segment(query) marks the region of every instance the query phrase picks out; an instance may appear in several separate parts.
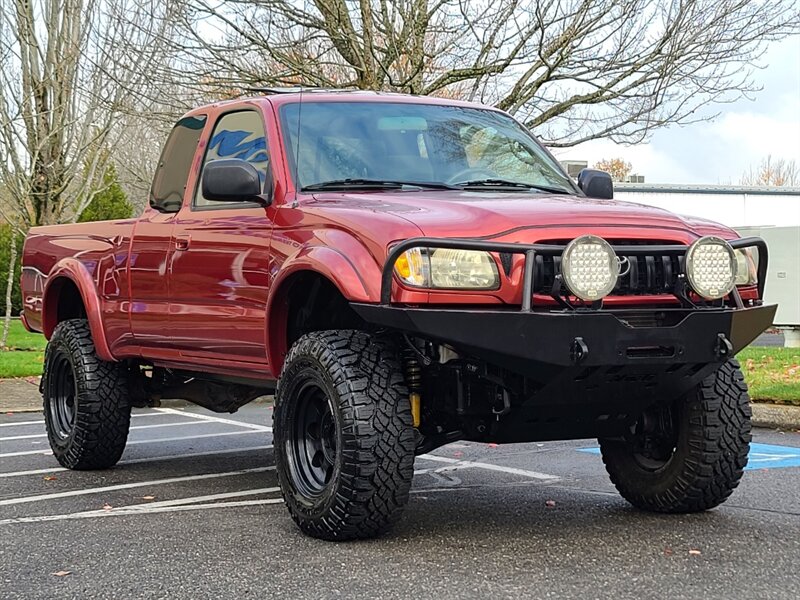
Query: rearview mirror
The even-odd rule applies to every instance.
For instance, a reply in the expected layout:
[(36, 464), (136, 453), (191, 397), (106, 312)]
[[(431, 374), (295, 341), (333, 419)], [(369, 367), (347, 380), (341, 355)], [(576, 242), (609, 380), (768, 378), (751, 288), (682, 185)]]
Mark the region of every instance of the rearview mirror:
[(611, 176), (607, 173), (602, 171), (591, 169), (582, 169), (578, 176), (578, 185), (587, 197), (599, 199), (613, 199), (614, 195), (613, 190), (613, 182)]
[(268, 204), (268, 197), (262, 196), (262, 185), (257, 170), (253, 165), (242, 159), (220, 159), (206, 164), (203, 170), (202, 181), (202, 194), (205, 199), (220, 202), (256, 202)]

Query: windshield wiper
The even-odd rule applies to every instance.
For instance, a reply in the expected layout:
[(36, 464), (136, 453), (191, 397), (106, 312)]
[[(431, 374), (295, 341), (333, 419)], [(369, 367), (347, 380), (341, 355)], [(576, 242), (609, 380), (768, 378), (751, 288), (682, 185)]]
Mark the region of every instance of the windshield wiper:
[(458, 182), (456, 185), (462, 188), (509, 188), (535, 190), (558, 194), (569, 194), (573, 193), (566, 189), (522, 182), (497, 178), (487, 178)]
[(322, 191), (326, 190), (361, 189), (445, 189), (457, 190), (462, 188), (440, 182), (426, 182), (357, 178), (349, 178), (345, 179), (333, 180), (311, 184), (303, 187), (301, 191)]

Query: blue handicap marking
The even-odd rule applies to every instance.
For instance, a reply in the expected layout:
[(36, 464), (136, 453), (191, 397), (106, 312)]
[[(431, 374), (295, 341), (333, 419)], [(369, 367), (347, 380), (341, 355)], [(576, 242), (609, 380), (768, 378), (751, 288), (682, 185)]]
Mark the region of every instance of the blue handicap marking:
[(750, 452), (746, 469), (783, 468), (790, 467), (800, 467), (800, 448), (767, 444), (751, 443)]
[[(800, 467), (800, 447), (795, 447), (755, 443), (751, 443), (747, 466), (745, 470), (753, 470), (779, 468)], [(601, 450), (597, 447), (589, 447), (585, 448), (579, 448), (578, 451), (599, 455)]]

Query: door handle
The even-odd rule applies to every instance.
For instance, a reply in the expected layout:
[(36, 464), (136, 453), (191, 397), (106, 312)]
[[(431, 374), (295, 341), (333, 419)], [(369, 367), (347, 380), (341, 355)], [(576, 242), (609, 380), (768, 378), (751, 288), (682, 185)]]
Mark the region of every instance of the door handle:
[(176, 250), (188, 250), (190, 245), (190, 236), (179, 236), (175, 238), (175, 246)]

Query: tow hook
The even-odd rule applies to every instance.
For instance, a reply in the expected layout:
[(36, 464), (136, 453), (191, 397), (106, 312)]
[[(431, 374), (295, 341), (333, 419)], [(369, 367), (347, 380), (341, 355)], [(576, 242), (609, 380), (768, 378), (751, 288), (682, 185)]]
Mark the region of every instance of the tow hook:
[(492, 412), (498, 422), (501, 417), (511, 412), (511, 406), (510, 397), (508, 391), (504, 389), (498, 390), (497, 399), (503, 401), (503, 408), (499, 409), (499, 410), (494, 407), (492, 408)]
[(733, 353), (733, 348), (732, 344), (726, 337), (724, 333), (719, 333), (718, 332), (714, 350), (716, 355), (718, 359), (723, 360), (729, 358)]
[(575, 337), (570, 348), (570, 358), (574, 364), (580, 364), (588, 355), (589, 349), (582, 337)]

